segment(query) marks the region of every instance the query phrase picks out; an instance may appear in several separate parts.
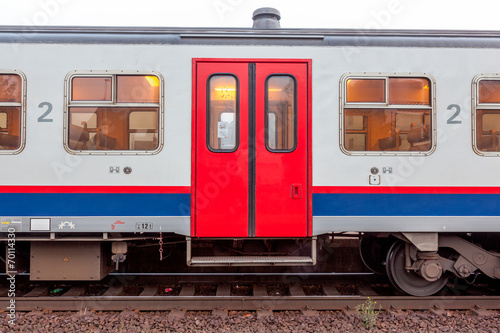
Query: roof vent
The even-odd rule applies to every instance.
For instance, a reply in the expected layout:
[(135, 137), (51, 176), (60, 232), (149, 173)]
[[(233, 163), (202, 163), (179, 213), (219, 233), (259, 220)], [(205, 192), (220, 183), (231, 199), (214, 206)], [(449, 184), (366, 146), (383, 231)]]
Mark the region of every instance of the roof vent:
[(279, 20), (281, 19), (280, 12), (276, 9), (268, 7), (263, 7), (255, 10), (252, 17), (254, 21), (253, 25), (253, 29), (258, 29), (262, 30), (269, 29), (281, 29)]

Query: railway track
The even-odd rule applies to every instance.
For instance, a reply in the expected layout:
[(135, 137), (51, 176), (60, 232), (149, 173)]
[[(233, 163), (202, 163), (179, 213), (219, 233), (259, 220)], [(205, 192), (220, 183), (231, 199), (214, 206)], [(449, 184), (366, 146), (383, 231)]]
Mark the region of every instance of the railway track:
[[(449, 285), (442, 294), (437, 296), (421, 297), (400, 296), (387, 284), (362, 284), (355, 281), (351, 283), (345, 281), (336, 284), (303, 282), (299, 283), (248, 283), (232, 282), (213, 284), (191, 282), (182, 284), (155, 284), (151, 285), (127, 284), (82, 286), (58, 285), (45, 285), (31, 286), (22, 293), (15, 297), (16, 311), (50, 310), (55, 311), (120, 311), (129, 310), (152, 311), (168, 310), (181, 313), (185, 311), (218, 311), (222, 313), (233, 310), (256, 311), (287, 311), (353, 310), (356, 305), (364, 303), (369, 297), (384, 309), (436, 310), (472, 310), (477, 309), (500, 310), (500, 294), (484, 285), (465, 289), (459, 286)], [(0, 307), (5, 310), (12, 298), (6, 297), (5, 287), (0, 292)]]

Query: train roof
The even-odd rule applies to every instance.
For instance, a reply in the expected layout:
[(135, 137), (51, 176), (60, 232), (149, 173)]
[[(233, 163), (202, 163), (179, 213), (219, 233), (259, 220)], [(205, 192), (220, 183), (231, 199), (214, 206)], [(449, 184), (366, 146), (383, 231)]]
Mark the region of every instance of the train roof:
[(343, 29), (292, 29), (264, 30), (241, 28), (175, 28), (153, 27), (89, 27), (53, 26), (42, 27), (24, 26), (0, 26), (0, 43), (44, 43), (97, 44), (185, 44), (218, 45), (249, 45), (314, 46), (379, 46), (402, 47), (439, 47), (462, 48), (500, 48), (500, 31), (462, 31), (440, 30), (365, 30)]

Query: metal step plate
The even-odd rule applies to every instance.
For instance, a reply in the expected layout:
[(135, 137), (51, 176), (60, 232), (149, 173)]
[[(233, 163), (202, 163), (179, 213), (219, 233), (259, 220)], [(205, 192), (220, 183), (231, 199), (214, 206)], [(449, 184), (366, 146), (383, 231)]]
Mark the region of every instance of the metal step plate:
[(205, 256), (201, 257), (192, 257), (189, 263), (190, 266), (280, 266), (287, 265), (285, 266), (294, 265), (314, 265), (314, 259), (308, 256), (222, 256), (218, 257), (212, 256)]

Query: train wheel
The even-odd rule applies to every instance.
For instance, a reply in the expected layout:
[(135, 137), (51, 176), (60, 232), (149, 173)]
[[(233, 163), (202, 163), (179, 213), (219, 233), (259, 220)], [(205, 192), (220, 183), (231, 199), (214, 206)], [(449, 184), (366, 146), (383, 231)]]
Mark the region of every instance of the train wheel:
[(359, 249), (361, 258), (364, 264), (368, 269), (374, 273), (382, 275), (386, 275), (386, 269), (385, 264), (388, 251), (391, 246), (393, 241), (387, 238), (381, 238), (373, 236), (363, 236), (360, 240)]
[(405, 242), (396, 241), (388, 251), (386, 262), (386, 271), (390, 281), (396, 288), (405, 293), (415, 296), (430, 296), (441, 290), (446, 284), (448, 280), (447, 276), (443, 274), (437, 281), (428, 281), (413, 271), (408, 272), (405, 268)]

